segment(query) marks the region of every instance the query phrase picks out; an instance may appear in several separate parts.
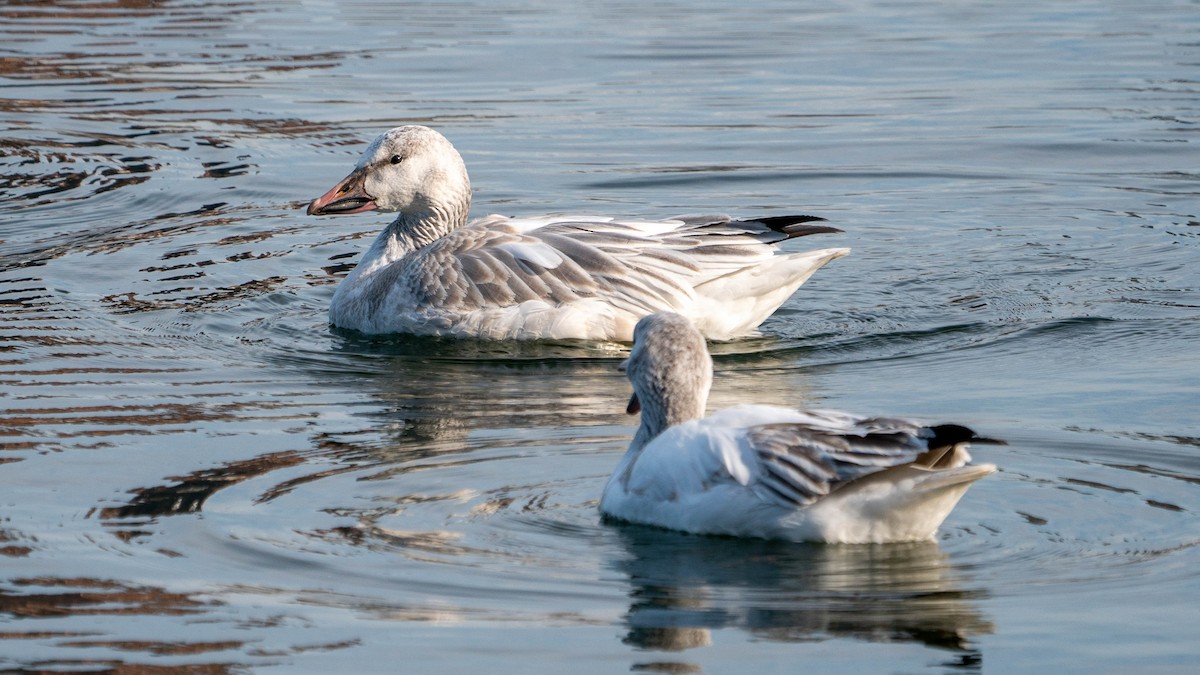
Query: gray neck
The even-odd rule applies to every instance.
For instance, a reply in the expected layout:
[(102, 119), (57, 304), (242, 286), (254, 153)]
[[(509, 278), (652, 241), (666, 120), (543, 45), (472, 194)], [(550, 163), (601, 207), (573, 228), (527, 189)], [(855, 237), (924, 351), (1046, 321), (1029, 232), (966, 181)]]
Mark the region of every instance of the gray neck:
[(449, 205), (433, 204), (421, 212), (402, 212), (388, 227), (387, 232), (404, 251), (414, 251), (424, 247), (466, 224), (470, 204), (469, 192), (461, 202)]
[(697, 392), (684, 390), (675, 392), (676, 396), (662, 397), (654, 404), (648, 405), (643, 402), (640, 420), (640, 425), (630, 446), (631, 450), (639, 451), (647, 444), (670, 427), (704, 417), (707, 395), (706, 391)]
[(666, 427), (659, 424), (649, 424), (644, 414), (641, 419), (641, 423), (632, 440), (629, 449), (629, 453), (638, 453), (646, 445), (661, 433)]

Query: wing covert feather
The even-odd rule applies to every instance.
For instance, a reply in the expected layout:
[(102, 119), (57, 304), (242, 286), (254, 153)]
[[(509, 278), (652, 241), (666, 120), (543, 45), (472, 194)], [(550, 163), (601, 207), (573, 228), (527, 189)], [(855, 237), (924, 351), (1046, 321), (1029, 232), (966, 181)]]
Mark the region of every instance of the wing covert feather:
[(921, 440), (912, 434), (888, 429), (860, 433), (857, 429), (830, 430), (813, 424), (788, 422), (753, 426), (746, 430), (747, 442), (762, 465), (763, 484), (758, 492), (763, 498), (789, 508), (805, 506), (843, 485), (856, 479), (892, 467), (911, 463), (927, 448)]
[(557, 307), (581, 299), (601, 297), (616, 308), (638, 316), (653, 311), (685, 308), (696, 298), (695, 288), (707, 281), (757, 265), (775, 254), (771, 244), (791, 236), (758, 221), (732, 221), (729, 217), (703, 215), (664, 221), (631, 221), (577, 218), (511, 219), (490, 215), (452, 232), (411, 255), (405, 270), (413, 300), (419, 305), (434, 306), (458, 313), (537, 300)]

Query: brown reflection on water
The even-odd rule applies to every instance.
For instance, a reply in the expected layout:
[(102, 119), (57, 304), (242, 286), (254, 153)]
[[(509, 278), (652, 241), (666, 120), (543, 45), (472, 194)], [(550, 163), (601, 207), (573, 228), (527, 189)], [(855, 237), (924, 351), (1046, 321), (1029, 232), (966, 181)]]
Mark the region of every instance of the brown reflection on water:
[(200, 511), (205, 501), (218, 491), (224, 488), (278, 469), (294, 466), (306, 461), (301, 453), (286, 451), (266, 455), (243, 461), (230, 462), (219, 468), (200, 470), (179, 478), (171, 478), (177, 482), (171, 484), (133, 489), (134, 498), (125, 506), (104, 508), (100, 513), (100, 517), (107, 520), (137, 517), (153, 517), (189, 513)]
[(158, 655), (186, 655), (234, 649), (240, 648), (244, 643), (236, 641), (208, 642), (196, 642), (192, 643), (174, 642), (169, 643), (148, 641), (122, 640), (89, 640), (78, 639), (62, 641), (60, 646), (85, 648), (92, 647), (105, 647), (122, 651), (130, 651), (143, 652)]
[[(684, 536), (641, 527), (622, 527), (621, 535), (632, 556), (620, 565), (631, 584), (625, 643), (649, 650), (683, 651), (712, 643), (711, 630), (737, 626), (759, 637), (775, 641), (808, 642), (842, 638), (874, 642), (913, 642), (949, 651), (953, 655), (944, 667), (978, 669), (983, 657), (970, 638), (991, 633), (994, 628), (975, 605), (982, 598), (964, 588), (966, 581), (936, 544), (873, 546), (825, 546)], [(693, 665), (683, 661), (657, 664), (688, 669)]]
[(16, 543), (22, 539), (19, 535), (14, 534), (6, 530), (0, 529), (0, 555), (11, 557), (24, 557), (28, 555), (33, 551), (32, 547), (27, 545)]
[(234, 301), (240, 299), (256, 297), (269, 292), (279, 287), (287, 281), (286, 277), (276, 276), (263, 279), (252, 280), (244, 283), (204, 292), (192, 287), (184, 287), (172, 290), (178, 293), (193, 293), (179, 298), (160, 300), (146, 300), (131, 292), (106, 296), (102, 299), (111, 310), (117, 313), (129, 313), (145, 311), (152, 311), (170, 308), (186, 311), (206, 308), (214, 304)]
[(352, 527), (340, 527), (327, 530), (318, 530), (313, 533), (316, 537), (329, 540), (339, 541), (376, 550), (399, 550), (412, 559), (437, 560), (426, 556), (430, 554), (440, 556), (459, 556), (482, 551), (461, 544), (462, 534), (449, 531), (431, 531), (399, 530), (371, 525)]
[[(152, 157), (126, 155), (122, 153), (81, 153), (77, 150), (85, 144), (56, 142), (43, 139), (36, 142), (0, 138), (0, 165), (4, 170), (0, 178), (0, 197), (7, 201), (28, 201), (32, 205), (47, 204), (60, 199), (82, 199), (122, 187), (141, 183), (149, 179), (149, 174), (161, 167)], [(89, 189), (82, 195), (70, 195), (86, 183)]]
[(77, 438), (92, 439), (114, 437), (189, 433), (216, 422), (281, 421), (311, 418), (316, 414), (309, 411), (286, 412), (272, 415), (247, 413), (294, 408), (295, 403), (272, 401), (238, 402), (223, 403), (153, 403), (99, 406), (66, 406), (55, 408), (11, 408), (0, 413), (0, 436), (23, 436), (28, 439), (43, 438), (42, 447), (50, 448), (62, 447), (61, 440)]
[[(40, 620), (68, 617), (163, 616), (200, 615), (219, 603), (199, 600), (191, 596), (159, 588), (91, 578), (63, 578), (40, 577), (9, 580), (5, 583), (16, 590), (0, 590), (0, 615), (13, 619)], [(245, 643), (239, 640), (205, 641), (191, 642), (119, 639), (108, 636), (109, 625), (99, 622), (86, 630), (36, 630), (11, 630), (23, 624), (9, 623), (10, 630), (0, 631), (0, 641), (35, 641), (57, 648), (143, 653), (149, 656), (188, 656), (222, 652), (244, 648)], [(226, 663), (201, 663), (176, 666), (132, 663), (104, 651), (94, 656), (75, 658), (54, 658), (44, 654), (26, 662), (27, 668), (5, 672), (45, 672), (63, 669), (84, 669), (93, 672), (130, 673), (174, 672), (205, 673), (222, 673), (242, 670), (245, 666)]]
[[(183, 476), (168, 478), (169, 483), (130, 490), (133, 496), (125, 505), (102, 508), (98, 516), (111, 527), (114, 535), (126, 542), (152, 533), (142, 528), (153, 518), (200, 512), (209, 498), (222, 489), (283, 469), (300, 466), (319, 458), (326, 459), (312, 472), (284, 480), (264, 491), (256, 501), (265, 502), (281, 497), (306, 484), (349, 472), (357, 472), (373, 466), (389, 466), (394, 463), (431, 456), (439, 453), (418, 445), (412, 446), (403, 442), (411, 430), (400, 432), (398, 436), (379, 440), (374, 430), (363, 430), (373, 441), (356, 442), (323, 433), (313, 438), (311, 450), (267, 453), (250, 459), (228, 462), (219, 467), (195, 471)], [(414, 538), (404, 533), (392, 533), (376, 527), (365, 529), (347, 528), (315, 533), (320, 539), (332, 536), (360, 545), (368, 536), (395, 537), (411, 542)], [(431, 543), (430, 549), (446, 544), (442, 541)]]
[[(78, 221), (88, 210), (75, 204), (115, 191), (143, 203), (128, 215), (115, 200), (104, 203), (106, 213), (81, 224), (82, 236), (66, 241), (41, 241), (36, 227), (19, 233), (28, 240), (1, 243), (39, 244), (37, 257), (19, 259), (5, 254), (0, 269), (44, 261), (80, 251), (115, 250), (141, 240), (179, 234), (196, 228), (228, 226), (232, 221), (194, 218), (195, 214), (169, 209), (171, 201), (191, 199), (209, 201), (203, 208), (211, 212), (227, 204), (211, 199), (232, 180), (260, 170), (254, 151), (265, 138), (284, 136), (310, 143), (328, 144), (318, 138), (334, 130), (334, 126), (293, 116), (247, 115), (247, 106), (223, 100), (227, 97), (261, 98), (259, 88), (291, 71), (333, 68), (348, 56), (334, 51), (278, 53), (251, 39), (233, 41), (225, 37), (244, 24), (250, 30), (276, 8), (236, 1), (193, 3), (121, 0), (85, 2), (27, 0), (0, 5), (0, 39), (22, 48), (17, 54), (0, 56), (0, 125), (7, 131), (0, 143), (0, 213), (16, 214), (31, 207), (45, 210), (41, 217), (57, 226), (59, 220)], [(183, 166), (197, 166), (193, 176), (221, 185), (203, 188), (208, 194), (135, 188)], [(112, 227), (113, 221), (125, 234), (98, 238), (107, 246), (91, 247), (98, 230)], [(168, 219), (182, 221), (163, 228), (155, 223)], [(159, 204), (162, 212), (147, 220)]]
[(0, 613), (17, 618), (36, 618), (72, 615), (177, 615), (198, 613), (215, 603), (211, 601), (199, 601), (185, 594), (173, 593), (160, 588), (129, 585), (121, 582), (96, 579), (39, 577), (8, 580), (7, 584), (30, 591), (25, 593), (0, 590)]

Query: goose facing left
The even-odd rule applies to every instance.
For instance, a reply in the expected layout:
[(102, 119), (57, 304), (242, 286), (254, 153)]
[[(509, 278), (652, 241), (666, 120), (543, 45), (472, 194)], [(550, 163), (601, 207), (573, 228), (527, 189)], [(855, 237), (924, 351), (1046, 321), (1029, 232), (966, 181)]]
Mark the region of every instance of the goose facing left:
[(931, 426), (895, 418), (859, 416), (828, 410), (799, 410), (773, 405), (739, 405), (704, 416), (713, 365), (703, 338), (680, 314), (658, 313), (643, 318), (636, 327), (631, 355), (624, 366), (634, 391), (626, 412), (641, 414), (639, 429), (603, 491), (599, 510), (609, 518), (695, 533), (834, 543), (878, 543), (929, 540), (973, 482), (997, 470), (992, 464), (969, 465), (968, 442), (1005, 444), (954, 424)]
[(429, 127), (410, 125), (390, 129), (372, 142), (350, 175), (308, 205), (309, 215), (346, 214), (376, 210), (396, 214), (334, 293), (329, 314), (332, 325), (371, 334), (407, 333), (500, 339), (578, 339), (630, 341), (635, 323), (644, 315), (666, 310), (683, 314), (709, 339), (729, 339), (750, 334), (824, 264), (850, 252), (846, 247), (783, 253), (775, 244), (805, 235), (840, 232), (817, 217), (800, 215), (737, 219), (726, 216), (683, 216), (662, 221), (590, 216), (507, 217), (493, 214), (468, 222), (472, 188), (461, 156), (444, 136)]

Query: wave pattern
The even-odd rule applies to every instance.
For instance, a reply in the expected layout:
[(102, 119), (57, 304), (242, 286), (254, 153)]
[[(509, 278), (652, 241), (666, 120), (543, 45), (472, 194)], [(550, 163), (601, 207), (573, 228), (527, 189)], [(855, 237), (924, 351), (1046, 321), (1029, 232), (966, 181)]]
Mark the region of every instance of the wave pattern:
[[(579, 668), (684, 672), (774, 668), (801, 658), (818, 669), (1012, 669), (1087, 661), (1069, 646), (1106, 644), (1106, 667), (1140, 670), (1195, 661), (1191, 624), (1200, 548), (1194, 346), (1200, 341), (1195, 155), (1197, 18), (1194, 8), (1085, 2), (951, 11), (932, 3), (841, 3), (808, 12), (784, 2), (704, 3), (679, 12), (660, 4), (436, 3), (396, 8), (385, 2), (8, 2), (0, 18), (0, 466), (6, 497), (0, 511), (0, 616), (7, 617), (0, 668), (231, 671), (277, 666), (326, 671), (375, 669), (395, 658), (395, 630), (427, 648), (404, 653), (412, 670), (526, 670), (530, 656)], [(695, 211), (764, 214), (801, 209), (829, 218), (855, 253), (823, 270), (752, 339), (717, 345), (714, 407), (761, 401), (961, 420), (1011, 443), (974, 452), (1002, 470), (971, 489), (934, 544), (896, 547), (825, 547), (693, 537), (599, 522), (598, 492), (632, 432), (619, 344), (521, 344), (347, 334), (328, 328), (324, 315), (334, 288), (380, 225), (380, 217), (304, 218), (301, 207), (345, 173), (371, 135), (401, 121), (438, 125), (464, 150), (475, 187), (475, 213), (606, 212), (657, 217)]]

